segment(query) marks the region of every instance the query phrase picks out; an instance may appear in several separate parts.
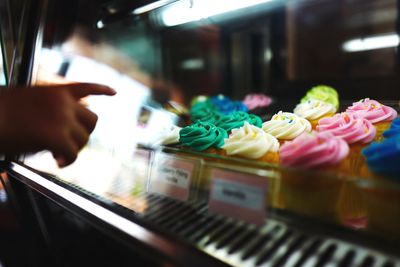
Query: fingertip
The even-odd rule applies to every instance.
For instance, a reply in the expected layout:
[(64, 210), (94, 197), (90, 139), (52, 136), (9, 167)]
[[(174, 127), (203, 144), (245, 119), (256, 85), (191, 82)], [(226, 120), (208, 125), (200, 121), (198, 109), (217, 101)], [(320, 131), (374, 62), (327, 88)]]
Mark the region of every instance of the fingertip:
[(66, 161), (64, 158), (60, 157), (56, 157), (55, 159), (57, 163), (58, 167), (62, 168), (63, 167), (67, 166)]

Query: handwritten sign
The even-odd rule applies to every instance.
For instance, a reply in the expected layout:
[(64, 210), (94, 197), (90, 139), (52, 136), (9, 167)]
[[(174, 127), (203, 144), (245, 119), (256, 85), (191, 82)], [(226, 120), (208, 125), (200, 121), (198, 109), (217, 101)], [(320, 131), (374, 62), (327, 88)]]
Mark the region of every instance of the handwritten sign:
[(151, 177), (149, 187), (149, 191), (171, 197), (180, 200), (186, 201), (189, 197), (191, 181), (193, 179), (196, 162), (191, 160), (183, 159), (167, 155), (168, 154), (159, 154), (156, 159), (151, 172)]
[(268, 184), (267, 179), (249, 174), (218, 169), (214, 169), (211, 174), (211, 189), (209, 201), (209, 207), (210, 211), (246, 221), (258, 225), (263, 225), (266, 215), (266, 204)]

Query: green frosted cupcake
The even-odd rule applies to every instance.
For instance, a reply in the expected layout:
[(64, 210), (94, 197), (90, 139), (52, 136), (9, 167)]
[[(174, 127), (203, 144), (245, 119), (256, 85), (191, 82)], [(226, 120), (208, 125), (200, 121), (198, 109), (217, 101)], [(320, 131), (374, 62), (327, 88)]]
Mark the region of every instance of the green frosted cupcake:
[(205, 151), (214, 148), (220, 149), (224, 144), (224, 139), (228, 137), (227, 132), (223, 129), (212, 124), (208, 122), (197, 121), (197, 122), (189, 126), (182, 128), (179, 133), (180, 137), (180, 141), (182, 145), (190, 148), (196, 151)]
[(319, 85), (310, 89), (306, 94), (301, 100), (301, 104), (311, 99), (314, 99), (322, 101), (334, 105), (337, 110), (339, 106), (339, 96), (337, 92), (334, 88), (324, 85)]
[(229, 115), (221, 116), (215, 123), (215, 125), (226, 130), (228, 132), (229, 132), (233, 129), (239, 128), (243, 126), (245, 122), (249, 122), (248, 123), (257, 127), (261, 128), (262, 124), (262, 119), (258, 116), (253, 114), (249, 114), (245, 112), (240, 111), (236, 111)]

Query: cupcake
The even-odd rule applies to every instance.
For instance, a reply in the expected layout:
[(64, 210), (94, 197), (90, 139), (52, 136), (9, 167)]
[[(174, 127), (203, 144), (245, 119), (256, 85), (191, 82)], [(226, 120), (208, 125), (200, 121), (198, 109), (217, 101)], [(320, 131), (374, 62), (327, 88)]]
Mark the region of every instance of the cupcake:
[(213, 124), (220, 116), (221, 115), (211, 103), (210, 101), (205, 101), (203, 102), (199, 102), (193, 105), (190, 110), (190, 114), (192, 122), (200, 121), (209, 122)]
[(377, 174), (371, 182), (361, 185), (364, 191), (367, 204), (368, 218), (368, 228), (374, 231), (390, 235), (395, 234), (400, 236), (400, 230), (399, 226), (400, 218), (400, 183), (399, 185), (400, 177), (400, 136), (398, 135), (384, 140), (378, 143), (373, 143), (363, 150), (363, 154), (366, 158), (368, 167), (372, 172)]
[(280, 111), (276, 114), (268, 121), (262, 124), (262, 128), (265, 132), (270, 134), (276, 137), (280, 141), (281, 145), (284, 141), (293, 139), (305, 132), (311, 132), (312, 128), (310, 122), (305, 119), (298, 116), (292, 113)]
[(220, 116), (219, 118), (215, 123), (215, 125), (226, 130), (229, 133), (232, 129), (239, 128), (243, 126), (245, 122), (247, 122), (252, 125), (254, 125), (260, 128), (261, 128), (262, 124), (262, 122), (261, 118), (256, 115), (240, 111), (237, 111), (230, 114), (231, 115)]
[(395, 178), (400, 179), (400, 135), (394, 135), (394, 136), (383, 140), (380, 142), (375, 142), (365, 148), (362, 152), (366, 159), (367, 164), (369, 169), (376, 173)]
[(220, 149), (224, 144), (224, 139), (228, 137), (227, 132), (223, 129), (216, 126), (208, 122), (197, 121), (197, 122), (189, 126), (182, 128), (179, 133), (179, 138), (182, 145), (190, 148), (196, 151), (202, 151), (210, 153), (218, 153), (216, 149)]
[(246, 120), (243, 126), (237, 129), (233, 129), (231, 134), (228, 139), (225, 139), (225, 143), (223, 147), (222, 147), (228, 156), (235, 156), (250, 159), (257, 159), (255, 160), (271, 163), (278, 163), (278, 155), (279, 143), (277, 139), (271, 135), (267, 133), (265, 133), (262, 129), (250, 124)]
[(353, 103), (353, 105), (347, 108), (346, 112), (354, 114), (356, 118), (363, 118), (369, 120), (376, 127), (377, 131), (376, 135), (375, 140), (382, 140), (382, 133), (390, 127), (391, 121), (397, 117), (397, 113), (395, 109), (384, 105), (375, 100), (371, 100), (367, 98)]
[(175, 145), (180, 143), (179, 139), (180, 137), (179, 133), (181, 129), (181, 128), (175, 125), (171, 125), (169, 126), (163, 127), (158, 133), (152, 143), (152, 146), (156, 147), (162, 145)]
[(331, 117), (335, 114), (337, 110), (334, 105), (331, 104), (320, 100), (312, 99), (310, 99), (297, 105), (294, 110), (294, 114), (295, 114), (310, 121), (311, 125), (312, 125), (313, 129), (315, 129), (319, 120), (323, 118), (330, 117)]
[(272, 98), (263, 94), (247, 94), (243, 100), (243, 104), (248, 108), (248, 112), (254, 114), (261, 116), (262, 115), (266, 113), (267, 108), (271, 105), (273, 101)]
[(388, 138), (400, 135), (400, 118), (397, 118), (393, 120), (390, 128), (384, 132), (383, 131), (383, 136), (386, 138)]
[(240, 101), (232, 101), (230, 98), (223, 95), (219, 95), (212, 97), (210, 100), (212, 104), (213, 104), (217, 111), (225, 115), (228, 115), (235, 111), (240, 111), (247, 112), (248, 110), (246, 106)]
[(306, 170), (314, 170), (335, 172), (336, 168), (349, 153), (349, 146), (343, 139), (336, 137), (329, 133), (320, 132), (322, 133), (312, 132), (314, 133), (304, 133), (293, 140), (289, 141), (282, 145), (279, 151), (280, 165), (284, 167), (297, 168), (293, 171), (283, 169), (282, 180), (282, 195), (285, 207), (290, 210), (304, 214), (329, 219), (338, 217), (337, 205), (342, 184), (342, 181), (336, 177)]
[(339, 97), (337, 92), (334, 88), (324, 85), (320, 85), (312, 88), (311, 88), (301, 100), (301, 103), (307, 102), (308, 100), (313, 99), (322, 101), (328, 103), (332, 104), (336, 109), (337, 110), (339, 106)]
[(376, 130), (370, 121), (362, 118), (357, 118), (351, 113), (344, 112), (335, 115), (330, 118), (324, 118), (319, 121), (316, 130), (319, 132), (327, 132), (337, 137), (344, 139), (350, 146), (350, 152), (343, 169), (341, 170), (348, 174), (353, 175), (359, 175), (362, 167), (365, 161), (361, 154), (361, 149), (363, 148), (375, 138)]

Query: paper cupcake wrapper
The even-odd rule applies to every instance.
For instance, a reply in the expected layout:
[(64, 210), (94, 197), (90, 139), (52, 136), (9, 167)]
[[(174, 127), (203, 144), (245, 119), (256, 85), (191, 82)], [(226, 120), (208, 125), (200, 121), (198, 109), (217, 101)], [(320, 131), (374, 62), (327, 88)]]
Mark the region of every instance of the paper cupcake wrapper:
[(383, 139), (383, 132), (390, 128), (391, 122), (392, 121), (386, 121), (382, 122), (376, 123), (374, 125), (376, 129), (376, 135), (374, 141), (379, 141)]
[(344, 181), (340, 194), (338, 205), (339, 214), (342, 221), (347, 221), (358, 220), (364, 218), (366, 218), (367, 214), (366, 201), (362, 192), (358, 186), (352, 181)]
[(348, 156), (341, 162), (340, 167), (340, 171), (344, 173), (349, 176), (360, 176), (362, 171), (362, 167), (366, 164), (366, 160), (364, 156), (363, 156), (361, 152), (364, 147), (368, 145), (366, 144), (362, 144), (356, 143), (358, 144), (351, 144)]

